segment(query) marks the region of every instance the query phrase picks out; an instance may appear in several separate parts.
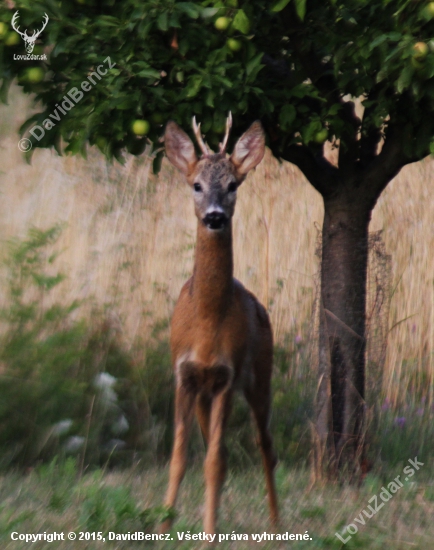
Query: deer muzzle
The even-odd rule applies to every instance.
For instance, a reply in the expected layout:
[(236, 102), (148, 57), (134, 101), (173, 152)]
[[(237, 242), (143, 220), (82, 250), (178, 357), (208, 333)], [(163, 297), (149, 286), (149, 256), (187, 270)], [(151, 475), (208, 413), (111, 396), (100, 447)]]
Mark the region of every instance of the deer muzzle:
[(228, 223), (229, 219), (224, 212), (217, 211), (213, 211), (206, 214), (207, 215), (203, 218), (203, 222), (210, 230), (222, 230)]

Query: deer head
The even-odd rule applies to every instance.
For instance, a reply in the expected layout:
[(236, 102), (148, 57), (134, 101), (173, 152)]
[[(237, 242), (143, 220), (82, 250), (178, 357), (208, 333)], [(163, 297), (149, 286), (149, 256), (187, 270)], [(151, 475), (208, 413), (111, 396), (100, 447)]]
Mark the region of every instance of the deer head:
[(39, 30), (34, 30), (32, 36), (28, 37), (26, 29), (24, 32), (19, 31), (19, 26), (16, 26), (18, 21), (19, 16), (19, 12), (16, 11), (12, 19), (11, 23), (13, 28), (23, 39), (25, 43), (25, 47), (28, 54), (32, 53), (37, 39), (42, 32), (45, 28), (48, 22), (49, 18), (45, 12), (44, 16), (43, 27)]
[(226, 132), (218, 153), (213, 153), (204, 142), (200, 130), (200, 126), (193, 117), (193, 129), (200, 148), (203, 154), (201, 158), (197, 158), (193, 143), (188, 136), (175, 122), (171, 121), (167, 124), (165, 134), (165, 145), (166, 153), (171, 163), (185, 175), (188, 183), (192, 187), (196, 214), (200, 223), (203, 223), (211, 232), (221, 232), (227, 228), (234, 212), (238, 187), (244, 180), (249, 171), (258, 165), (262, 159), (265, 151), (265, 140), (262, 126), (259, 121), (254, 122), (238, 141), (231, 156), (226, 157), (226, 148), (232, 121), (230, 114), (226, 124)]

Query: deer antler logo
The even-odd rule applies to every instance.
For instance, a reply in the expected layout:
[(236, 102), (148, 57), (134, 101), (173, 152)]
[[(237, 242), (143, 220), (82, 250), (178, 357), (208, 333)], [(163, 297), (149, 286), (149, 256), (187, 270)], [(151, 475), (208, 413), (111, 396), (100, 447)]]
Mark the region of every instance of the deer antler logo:
[(44, 19), (42, 28), (38, 32), (38, 30), (33, 31), (33, 35), (29, 37), (26, 30), (23, 32), (19, 31), (19, 27), (17, 24), (19, 17), (19, 13), (20, 12), (16, 11), (12, 19), (11, 23), (13, 28), (23, 39), (25, 43), (25, 47), (28, 54), (32, 53), (37, 39), (42, 32), (45, 28), (49, 20), (48, 14), (44, 13)]

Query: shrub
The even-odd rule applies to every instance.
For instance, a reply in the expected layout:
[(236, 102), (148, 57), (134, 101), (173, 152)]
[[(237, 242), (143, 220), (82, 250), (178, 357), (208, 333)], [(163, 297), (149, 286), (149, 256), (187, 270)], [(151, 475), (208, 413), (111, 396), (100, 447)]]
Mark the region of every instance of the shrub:
[[(107, 323), (99, 317), (92, 331), (84, 320), (75, 320), (73, 314), (81, 304), (76, 302), (66, 305), (54, 304), (50, 294), (65, 278), (63, 274), (55, 272), (54, 265), (57, 255), (54, 248), (62, 227), (56, 226), (45, 231), (31, 228), (26, 239), (10, 241), (5, 266), (7, 274), (7, 303), (0, 312), (4, 330), (1, 337), (0, 352), (0, 466), (11, 464), (29, 465), (38, 460), (47, 459), (58, 453), (81, 453), (82, 462), (98, 462), (110, 455), (116, 445), (110, 442), (128, 429), (128, 421), (124, 414), (117, 392), (125, 396), (126, 383), (122, 383), (132, 369), (132, 361), (121, 349)], [(108, 393), (99, 382), (103, 373), (114, 385)], [(122, 442), (117, 438), (119, 448)]]

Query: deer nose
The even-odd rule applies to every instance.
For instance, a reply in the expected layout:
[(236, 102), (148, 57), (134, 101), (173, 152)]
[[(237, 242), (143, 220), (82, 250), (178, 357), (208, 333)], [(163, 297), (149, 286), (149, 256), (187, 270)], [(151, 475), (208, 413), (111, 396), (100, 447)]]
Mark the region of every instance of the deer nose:
[(214, 211), (208, 212), (203, 219), (203, 223), (209, 228), (213, 230), (217, 230), (221, 229), (227, 224), (228, 218), (224, 212), (215, 210)]

